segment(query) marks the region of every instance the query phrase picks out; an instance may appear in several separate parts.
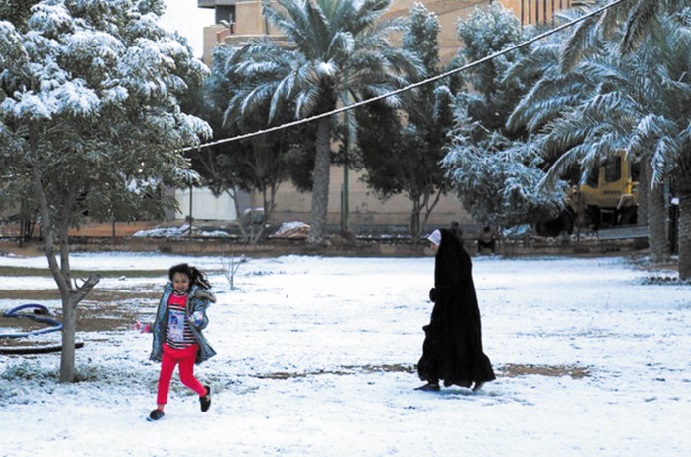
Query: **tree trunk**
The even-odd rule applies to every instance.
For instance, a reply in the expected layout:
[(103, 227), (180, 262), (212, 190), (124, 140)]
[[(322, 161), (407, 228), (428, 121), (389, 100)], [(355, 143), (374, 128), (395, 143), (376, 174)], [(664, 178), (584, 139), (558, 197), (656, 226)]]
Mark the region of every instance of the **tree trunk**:
[(74, 300), (74, 295), (69, 293), (62, 297), (62, 308), (63, 314), (62, 321), (63, 325), (62, 332), (62, 345), (60, 371), (60, 382), (73, 382), (75, 379), (75, 351), (76, 333), (77, 311), (77, 301)]
[(100, 280), (100, 276), (96, 275), (91, 275), (81, 286), (62, 294), (63, 325), (62, 334), (62, 351), (61, 355), (60, 382), (74, 382), (75, 378), (75, 350), (77, 319), (77, 307), (79, 303), (96, 285)]
[(678, 180), (679, 188), (679, 206), (678, 229), (678, 258), (679, 280), (687, 280), (691, 279), (691, 177), (682, 177)]
[[(70, 248), (68, 230), (67, 215), (63, 216), (63, 221), (58, 225), (56, 237), (56, 230), (52, 223), (51, 213), (48, 208), (48, 202), (46, 197), (45, 190), (37, 178), (35, 189), (42, 215), (44, 231), (44, 248), (50, 271), (60, 292), (62, 302), (63, 320), (60, 377), (60, 382), (73, 382), (75, 378), (75, 345), (76, 339), (77, 305), (95, 286), (101, 278), (95, 274), (91, 276), (78, 288), (72, 282), (69, 258)], [(55, 237), (59, 240), (59, 252), (56, 252)], [(60, 263), (55, 257), (59, 253)], [(40, 176), (35, 170), (35, 176)], [(65, 207), (70, 207), (69, 202)]]
[(343, 166), (343, 185), (342, 208), (342, 221), (341, 232), (344, 237), (348, 235), (350, 231), (349, 204), (349, 195), (350, 191), (349, 180), (349, 167), (348, 158), (347, 156)]
[(421, 228), (420, 225), (420, 217), (422, 206), (419, 196), (415, 198), (411, 194), (412, 208), (410, 215), (410, 219), (409, 226), (410, 234), (414, 243), (416, 243), (420, 235)]
[(669, 260), (669, 249), (667, 241), (666, 218), (663, 193), (663, 185), (655, 185), (649, 190), (648, 209), (648, 221), (650, 249), (650, 258), (653, 263), (662, 263)]
[(331, 154), (331, 121), (328, 117), (318, 120), (316, 139), (316, 150), (315, 163), (313, 173), (313, 182), (311, 212), (311, 226), (307, 242), (309, 244), (317, 244), (323, 242), (325, 237), (328, 203), (330, 176)]
[(649, 159), (645, 159), (641, 162), (638, 188), (639, 196), (639, 203), (637, 211), (637, 216), (638, 224), (648, 224), (648, 219), (650, 195), (650, 187), (651, 167)]

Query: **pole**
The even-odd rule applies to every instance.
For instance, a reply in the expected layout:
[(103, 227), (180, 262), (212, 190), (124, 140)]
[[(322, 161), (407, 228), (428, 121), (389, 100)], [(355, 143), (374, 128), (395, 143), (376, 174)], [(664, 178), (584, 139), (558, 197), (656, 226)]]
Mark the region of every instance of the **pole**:
[(342, 213), (342, 231), (345, 235), (349, 230), (349, 169), (347, 156), (344, 165), (343, 201), (342, 206), (343, 206)]
[(192, 183), (190, 180), (189, 187), (189, 214), (188, 218), (189, 220), (189, 224), (188, 237), (192, 237), (193, 212), (193, 188)]

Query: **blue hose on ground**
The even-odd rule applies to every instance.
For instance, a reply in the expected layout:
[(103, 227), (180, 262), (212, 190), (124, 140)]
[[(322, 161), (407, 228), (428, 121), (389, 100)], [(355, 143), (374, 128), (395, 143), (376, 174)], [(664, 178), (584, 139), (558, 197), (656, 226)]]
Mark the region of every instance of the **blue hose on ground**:
[[(4, 317), (25, 317), (35, 321), (51, 325), (51, 327), (27, 332), (4, 334), (0, 334), (0, 338), (20, 338), (62, 330), (63, 324), (56, 320), (48, 317), (44, 317), (35, 313), (49, 314), (49, 310), (43, 305), (30, 303), (17, 306), (4, 313)], [(25, 309), (34, 309), (34, 313), (19, 313), (17, 312)]]

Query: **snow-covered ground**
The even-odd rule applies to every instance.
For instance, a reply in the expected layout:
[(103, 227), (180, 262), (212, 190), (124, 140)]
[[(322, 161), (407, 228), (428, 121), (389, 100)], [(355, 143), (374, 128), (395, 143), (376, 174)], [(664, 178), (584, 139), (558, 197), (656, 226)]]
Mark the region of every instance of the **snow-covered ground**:
[[(58, 384), (59, 353), (27, 357), (0, 355), (0, 456), (21, 456), (383, 456), (481, 455), (488, 456), (683, 456), (691, 447), (691, 288), (678, 284), (649, 285), (646, 279), (671, 273), (645, 271), (623, 258), (527, 258), (475, 257), (474, 274), (483, 320), (484, 345), (499, 377), (477, 393), (454, 387), (435, 393), (413, 391), (421, 383), (414, 372), (431, 306), (426, 299), (432, 280), (433, 258), (336, 258), (293, 256), (249, 260), (239, 266), (231, 291), (218, 257), (183, 257), (158, 254), (74, 254), (71, 267), (86, 270), (161, 270), (185, 260), (209, 272), (219, 300), (209, 311), (211, 322), (205, 334), (220, 355), (195, 369), (201, 381), (211, 383), (214, 393), (211, 411), (201, 414), (196, 396), (181, 386), (175, 373), (166, 417), (157, 424), (144, 420), (154, 405), (159, 365), (148, 361), (152, 336), (133, 330), (77, 334), (86, 347), (77, 351), (77, 367), (82, 383)], [(123, 273), (123, 278), (103, 279), (98, 288), (160, 291), (166, 278), (141, 278)], [(55, 288), (48, 278), (1, 278), (5, 287), (34, 289)], [(0, 257), (0, 265), (45, 266), (45, 258)], [(138, 303), (142, 319), (152, 319), (155, 299)], [(21, 302), (2, 299), (0, 309), (11, 308)], [(58, 332), (31, 338), (60, 340)], [(59, 309), (59, 303), (47, 301), (49, 308)]]

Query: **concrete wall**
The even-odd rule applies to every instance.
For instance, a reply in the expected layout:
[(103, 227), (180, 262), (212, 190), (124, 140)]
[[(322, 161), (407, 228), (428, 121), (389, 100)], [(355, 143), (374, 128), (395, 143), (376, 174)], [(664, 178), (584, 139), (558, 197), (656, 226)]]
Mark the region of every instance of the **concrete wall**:
[[(363, 173), (349, 170), (349, 205), (350, 225), (354, 227), (360, 225), (397, 225), (408, 226), (412, 204), (406, 195), (399, 195), (382, 202), (360, 179)], [(311, 193), (300, 193), (289, 183), (283, 183), (276, 200), (276, 207), (272, 219), (277, 222), (298, 221), (309, 223), (311, 207)], [(442, 196), (435, 209), (430, 220), (431, 224), (447, 226), (454, 219), (464, 225), (471, 225), (475, 223), (456, 197), (452, 195)], [(341, 220), (344, 177), (342, 166), (332, 166), (331, 170), (329, 200), (327, 219), (328, 224), (339, 224)], [(254, 201), (261, 202), (261, 198)]]
[[(208, 188), (193, 188), (192, 195), (192, 218), (198, 220), (207, 220), (230, 221), (236, 220), (237, 216), (234, 203), (228, 194), (224, 194), (218, 197), (214, 196)], [(190, 216), (190, 189), (179, 189), (174, 192), (179, 205), (179, 211), (175, 212), (174, 217), (175, 220), (184, 220)]]

